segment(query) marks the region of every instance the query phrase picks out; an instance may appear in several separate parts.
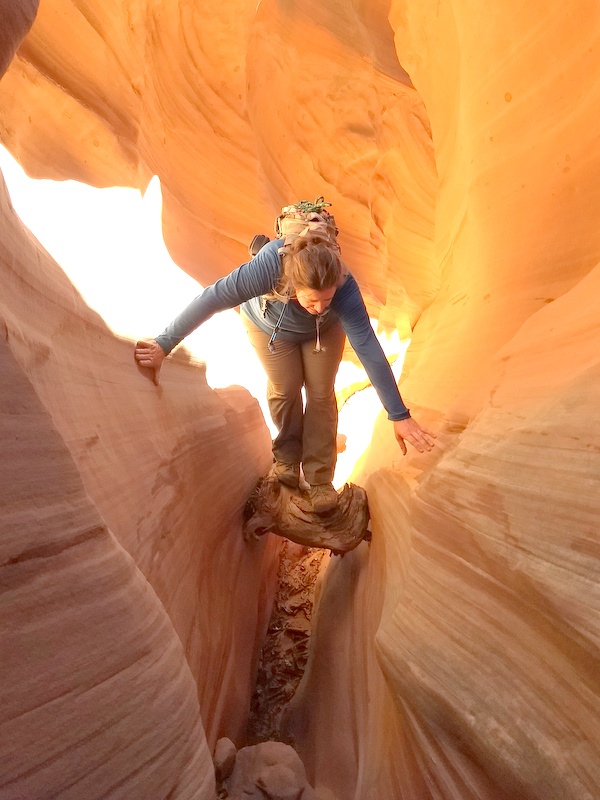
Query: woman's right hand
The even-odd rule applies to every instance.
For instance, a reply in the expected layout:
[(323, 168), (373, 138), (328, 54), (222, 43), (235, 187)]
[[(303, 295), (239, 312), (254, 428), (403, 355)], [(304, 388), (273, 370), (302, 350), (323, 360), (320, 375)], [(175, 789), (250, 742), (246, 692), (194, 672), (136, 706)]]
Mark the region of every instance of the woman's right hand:
[(435, 443), (436, 434), (421, 426), (411, 417), (393, 422), (395, 436), (402, 451), (403, 455), (407, 454), (406, 442), (408, 442), (417, 450), (421, 453), (429, 451), (434, 447)]
[(163, 349), (155, 340), (145, 341), (137, 341), (135, 349), (135, 359), (141, 367), (149, 368), (153, 370), (153, 381), (155, 385), (159, 386), (159, 375), (161, 367), (166, 355)]

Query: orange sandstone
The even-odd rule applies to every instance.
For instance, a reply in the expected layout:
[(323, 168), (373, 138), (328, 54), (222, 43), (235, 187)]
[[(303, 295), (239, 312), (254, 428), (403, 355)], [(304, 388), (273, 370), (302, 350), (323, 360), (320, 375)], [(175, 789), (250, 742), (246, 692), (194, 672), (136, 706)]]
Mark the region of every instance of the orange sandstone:
[[(163, 182), (165, 239), (177, 263), (205, 284), (241, 261), (253, 233), (266, 231), (283, 202), (323, 194), (333, 202), (345, 259), (360, 281), (375, 317), (412, 337), (401, 385), (406, 401), (441, 432), (436, 452), (401, 461), (385, 420), (379, 422), (359, 470), (367, 482), (374, 540), (332, 564), (323, 593), (310, 666), (289, 721), (319, 800), (505, 800), (592, 800), (600, 794), (598, 533), (600, 454), (598, 139), (600, 12), (591, 0), (551, 8), (511, 1), (484, 7), (464, 0), (318, 3), (234, 2), (201, 8), (187, 4), (47, 0), (0, 86), (0, 138), (32, 175), (144, 187), (154, 173)], [(79, 497), (95, 504), (107, 554), (122, 544), (120, 569), (135, 570), (124, 598), (137, 608), (144, 574), (155, 591), (150, 601), (169, 649), (183, 727), (201, 743), (186, 671), (168, 625), (177, 631), (198, 690), (202, 722), (210, 743), (241, 729), (260, 635), (268, 612), (275, 547), (269, 543), (249, 552), (240, 541), (237, 515), (249, 488), (268, 460), (268, 437), (252, 400), (239, 389), (213, 394), (191, 366), (176, 358), (160, 395), (131, 365), (129, 344), (115, 340), (81, 302), (56, 267), (17, 226), (5, 200), (2, 210), (2, 330), (14, 380), (26, 381), (74, 476), (83, 482)], [(174, 771), (192, 763), (197, 786), (208, 786), (205, 760), (189, 761), (183, 748)], [(21, 458), (44, 475), (48, 462), (22, 440)], [(81, 548), (81, 560), (101, 582), (104, 556), (87, 560)], [(34, 515), (56, 516), (41, 495), (29, 505)], [(40, 764), (41, 753), (31, 753), (8, 776)], [(73, 706), (74, 739), (88, 730)], [(2, 518), (15, 512), (8, 496), (1, 507)], [(155, 631), (146, 631), (146, 647), (157, 648)], [(76, 638), (66, 658), (79, 658)], [(102, 370), (87, 362), (93, 348)]]

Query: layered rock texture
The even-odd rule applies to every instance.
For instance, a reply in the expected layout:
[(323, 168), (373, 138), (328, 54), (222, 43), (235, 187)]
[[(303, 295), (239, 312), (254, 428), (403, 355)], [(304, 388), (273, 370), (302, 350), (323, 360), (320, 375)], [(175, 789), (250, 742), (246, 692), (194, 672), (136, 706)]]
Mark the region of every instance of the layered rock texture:
[[(48, 694), (32, 705), (67, 728), (74, 740), (57, 737), (54, 744), (62, 758), (69, 745), (75, 750), (111, 724), (104, 709), (104, 688), (118, 718), (126, 700), (141, 719), (106, 734), (111, 744), (103, 759), (124, 758), (122, 748), (140, 748), (144, 763), (156, 757), (142, 746), (143, 735), (153, 735), (166, 761), (171, 783), (156, 796), (196, 797), (212, 766), (179, 790), (178, 766), (164, 750), (170, 736), (201, 756), (201, 717), (212, 745), (223, 731), (238, 737), (244, 729), (260, 647), (269, 617), (269, 601), (278, 565), (276, 540), (244, 543), (241, 510), (255, 481), (270, 465), (269, 437), (256, 401), (239, 388), (214, 393), (206, 384), (202, 370), (182, 358), (171, 366), (181, 377), (159, 391), (135, 366), (130, 342), (118, 340), (83, 302), (57, 266), (26, 233), (13, 213), (2, 185), (3, 343), (8, 366), (3, 371), (3, 519), (3, 617), (7, 635), (2, 685), (13, 707), (1, 740), (11, 753), (21, 742), (11, 726), (16, 724), (31, 747), (21, 772), (6, 774), (7, 781), (31, 774), (31, 785), (17, 782), (14, 797), (69, 796), (58, 782), (46, 784), (47, 736), (54, 737), (29, 710), (33, 686), (49, 681)], [(177, 720), (177, 702), (198, 728), (195, 747)], [(118, 782), (114, 796), (144, 796), (143, 784)], [(109, 786), (100, 782), (85, 792), (86, 797), (106, 797)], [(92, 732), (78, 722), (94, 712)], [(30, 422), (30, 394), (40, 409)], [(70, 701), (57, 709), (54, 701), (67, 692)], [(49, 667), (55, 661), (57, 674), (70, 682), (64, 687)], [(143, 775), (143, 768), (134, 761), (126, 767)], [(174, 682), (174, 673), (186, 688), (186, 697)], [(58, 453), (50, 451), (44, 437), (50, 437)], [(47, 623), (34, 609), (44, 607)]]
[[(323, 194), (333, 203), (344, 256), (381, 324), (412, 336), (400, 388), (416, 416), (439, 433), (436, 451), (402, 460), (383, 414), (353, 479), (367, 485), (373, 540), (332, 562), (324, 581), (309, 666), (286, 722), (319, 800), (593, 800), (600, 795), (598, 516), (600, 509), (600, 119), (600, 9), (589, 0), (549, 8), (539, 3), (407, 0), (193, 3), (46, 0), (0, 84), (0, 138), (32, 176), (144, 187), (154, 173), (163, 183), (165, 239), (176, 262), (205, 284), (244, 259), (245, 243), (289, 201)], [(0, 795), (4, 797), (211, 797), (215, 791), (209, 752), (221, 735), (241, 743), (261, 639), (268, 620), (277, 564), (277, 541), (243, 543), (240, 510), (255, 480), (269, 466), (269, 437), (255, 402), (242, 388), (213, 393), (184, 353), (171, 360), (159, 390), (133, 365), (131, 343), (116, 339), (15, 217), (3, 188), (0, 223), (2, 402), (1, 496), (2, 693)], [(34, 2), (0, 3), (2, 58), (8, 64), (36, 11)]]

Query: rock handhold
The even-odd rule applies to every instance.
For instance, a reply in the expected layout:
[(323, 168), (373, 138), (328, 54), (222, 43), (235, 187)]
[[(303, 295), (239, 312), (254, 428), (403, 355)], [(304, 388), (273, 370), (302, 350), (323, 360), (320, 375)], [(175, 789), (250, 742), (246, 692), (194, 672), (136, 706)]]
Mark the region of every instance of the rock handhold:
[(236, 749), (235, 745), (229, 738), (223, 737), (217, 741), (213, 756), (213, 761), (215, 769), (215, 775), (218, 782), (222, 782), (230, 776), (234, 768), (236, 757)]
[(269, 533), (274, 533), (304, 546), (330, 549), (332, 553), (341, 555), (354, 549), (364, 539), (369, 537), (369, 512), (365, 489), (353, 484), (346, 484), (340, 493), (337, 507), (329, 512), (320, 514), (314, 513), (308, 500), (271, 477), (260, 479), (244, 508), (244, 539), (248, 540)]
[(315, 800), (315, 793), (307, 780), (304, 766), (299, 756), (291, 746), (280, 742), (268, 741), (259, 744), (242, 748), (238, 751), (234, 769), (225, 786), (228, 800)]

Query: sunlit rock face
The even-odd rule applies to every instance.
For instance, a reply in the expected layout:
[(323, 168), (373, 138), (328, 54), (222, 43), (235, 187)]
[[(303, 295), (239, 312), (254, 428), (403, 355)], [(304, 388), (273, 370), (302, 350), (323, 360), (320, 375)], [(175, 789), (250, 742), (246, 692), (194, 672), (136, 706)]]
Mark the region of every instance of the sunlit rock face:
[[(599, 241), (597, 224), (600, 127), (594, 109), (598, 103), (599, 13), (587, 4), (542, 18), (530, 7), (475, 8), (474, 4), (397, 4), (391, 11), (398, 53), (429, 113), (440, 186), (436, 202), (435, 260), (441, 277), (438, 293), (415, 327), (402, 392), (442, 434), (440, 451), (400, 468), (383, 421), (363, 464), (375, 531), (370, 553), (349, 554), (330, 576), (332, 591), (322, 599), (314, 657), (290, 725), (304, 743), (301, 751), (325, 797), (474, 798), (595, 798), (600, 792), (598, 521), (600, 501), (600, 358)], [(356, 651), (349, 648), (358, 630), (372, 646)], [(339, 747), (339, 730), (352, 731), (352, 740)], [(349, 710), (348, 698), (358, 684), (364, 688)]]
[[(333, 203), (344, 253), (372, 300), (388, 306), (384, 321), (399, 326), (404, 336), (437, 289), (437, 272), (431, 267), (436, 179), (429, 125), (423, 104), (397, 60), (386, 8), (353, 9), (349, 3), (322, 4), (312, 0), (299, 6), (241, 0), (214, 5), (129, 2), (84, 3), (53, 0), (42, 5), (35, 24), (3, 82), (0, 104), (1, 139), (31, 175), (61, 179), (74, 178), (98, 185), (146, 186), (153, 173), (161, 176), (165, 240), (176, 262), (205, 285), (245, 259), (247, 243), (258, 230), (272, 234), (275, 211), (292, 200), (322, 193)], [(392, 277), (399, 262), (404, 265), (402, 281)], [(69, 40), (69, 58), (64, 57), (64, 41)]]
[[(412, 333), (401, 389), (414, 414), (440, 434), (435, 453), (402, 460), (383, 417), (358, 470), (369, 491), (374, 541), (334, 562), (322, 596), (311, 665), (288, 722), (320, 800), (483, 800), (592, 800), (600, 794), (598, 530), (600, 457), (599, 117), (600, 13), (595, 3), (582, 0), (549, 10), (533, 4), (452, 2), (326, 3), (230, 2), (219, 7), (160, 3), (84, 3), (47, 1), (0, 87), (1, 139), (33, 175), (142, 186), (156, 173), (163, 183), (165, 238), (177, 262), (205, 283), (244, 258), (246, 241), (259, 230), (268, 231), (280, 204), (324, 193), (334, 204), (344, 256), (382, 322)], [(11, 352), (52, 418), (105, 522), (150, 580), (185, 645), (209, 739), (230, 734), (221, 723), (235, 683), (231, 647), (244, 650), (248, 677), (264, 602), (259, 585), (271, 557), (271, 545), (251, 551), (240, 544), (232, 514), (269, 456), (266, 439), (247, 394), (213, 395), (190, 366), (175, 362), (160, 394), (129, 365), (130, 346), (111, 338), (44, 258), (30, 249), (15, 279), (12, 254), (24, 252), (22, 240), (2, 240), (11, 279), (1, 298)], [(203, 486), (189, 476), (219, 428), (217, 451), (232, 474), (227, 442), (247, 442), (246, 461), (226, 486), (216, 478), (202, 507)], [(189, 442), (200, 408), (203, 416), (197, 449)], [(212, 580), (231, 581), (213, 605)], [(74, 374), (83, 400), (74, 402)]]

